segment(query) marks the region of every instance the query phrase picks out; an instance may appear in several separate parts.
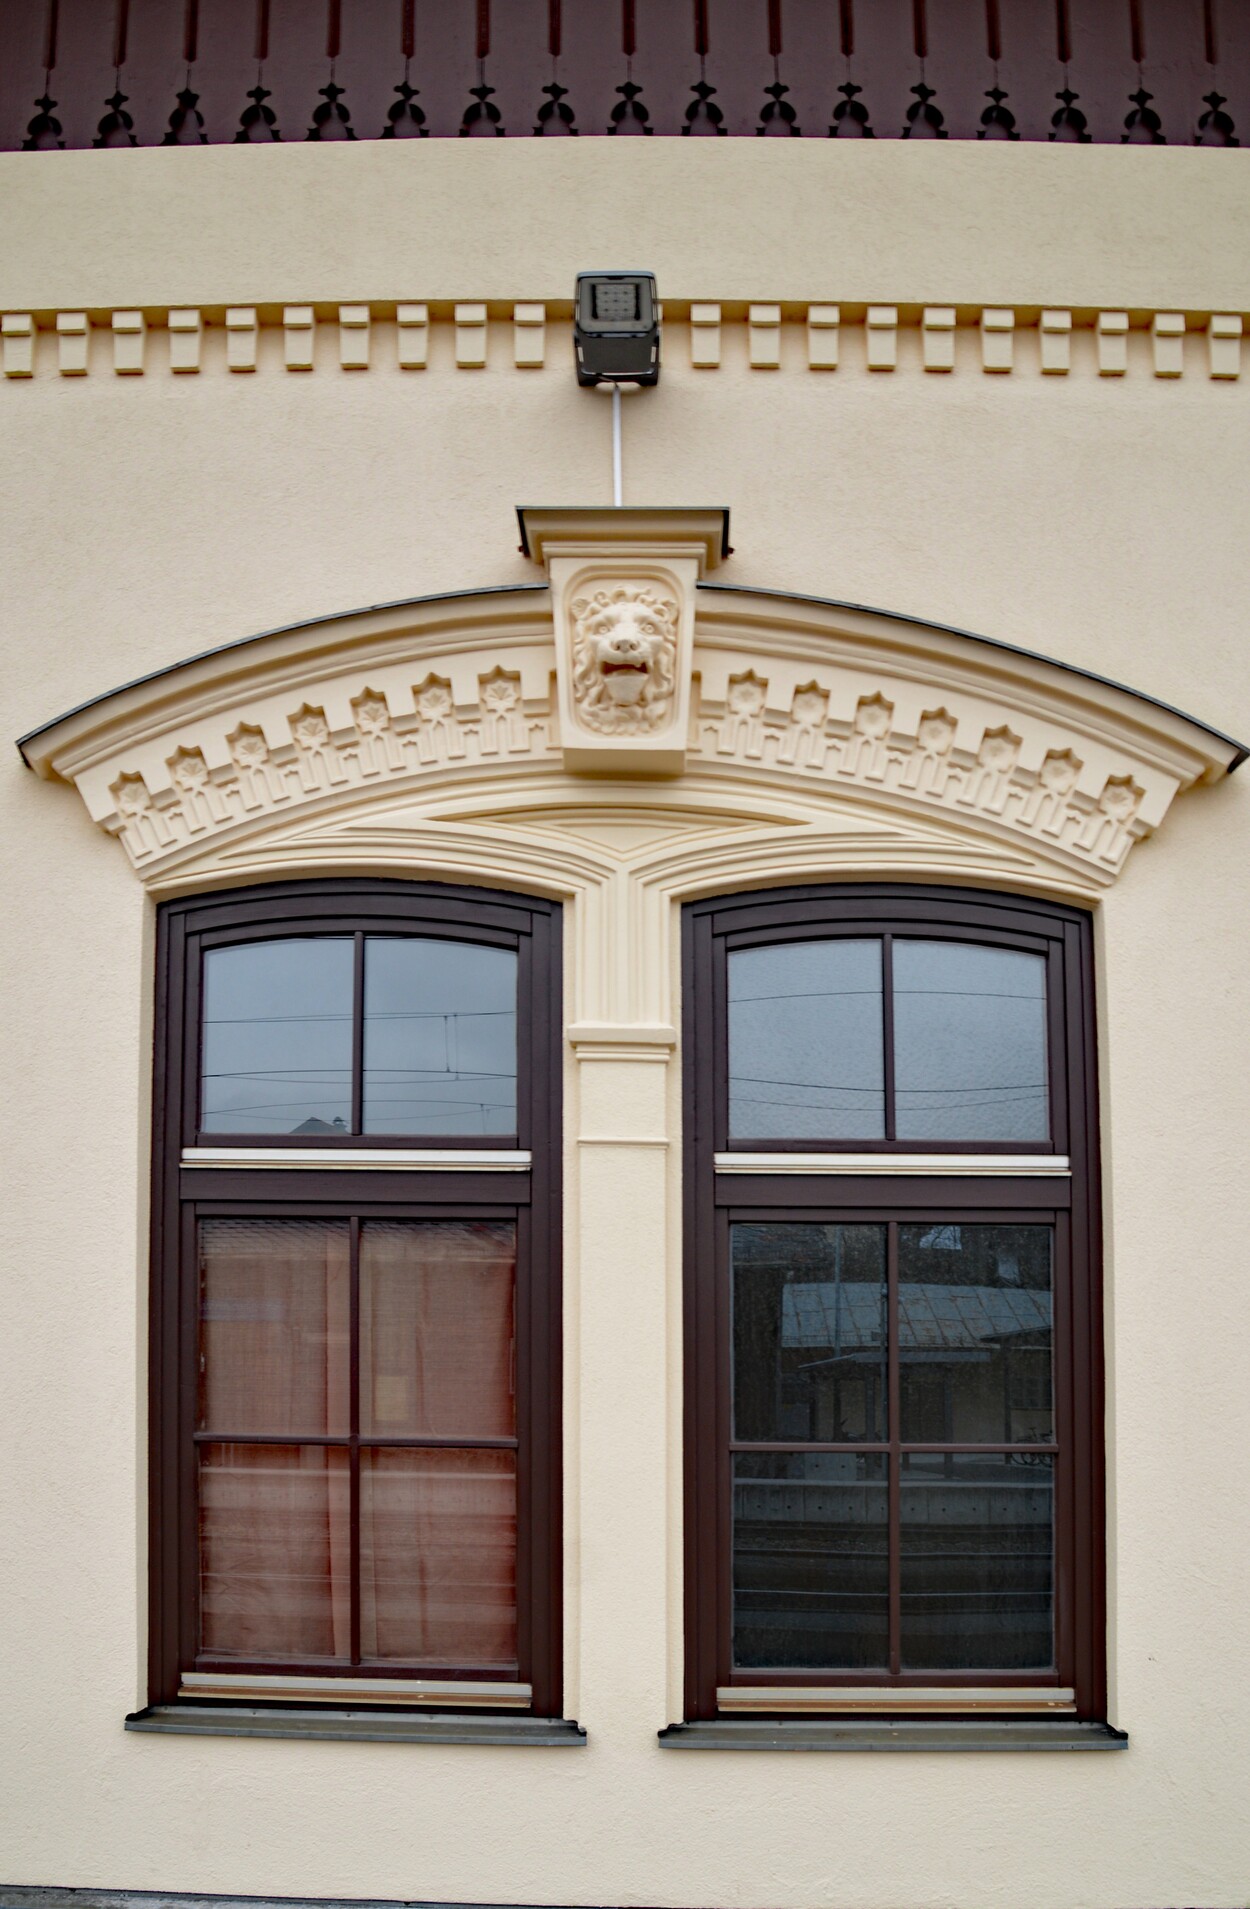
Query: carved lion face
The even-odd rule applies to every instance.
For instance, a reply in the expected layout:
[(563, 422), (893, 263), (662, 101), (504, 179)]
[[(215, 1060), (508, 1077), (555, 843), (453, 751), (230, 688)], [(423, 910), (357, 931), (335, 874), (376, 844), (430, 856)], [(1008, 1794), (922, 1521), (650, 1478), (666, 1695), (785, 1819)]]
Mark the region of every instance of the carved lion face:
[(575, 620), (573, 692), (579, 713), (589, 726), (607, 733), (628, 733), (656, 727), (666, 718), (668, 701), (674, 689), (676, 656), (675, 605), (646, 588), (620, 588), (577, 600), (572, 607)]

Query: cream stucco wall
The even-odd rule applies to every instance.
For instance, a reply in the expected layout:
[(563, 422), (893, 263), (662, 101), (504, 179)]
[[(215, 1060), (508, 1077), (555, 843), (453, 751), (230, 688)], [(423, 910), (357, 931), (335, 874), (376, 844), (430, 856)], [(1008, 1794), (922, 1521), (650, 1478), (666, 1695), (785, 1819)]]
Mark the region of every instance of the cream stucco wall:
[[(538, 577), (516, 550), (515, 504), (608, 499), (608, 405), (574, 388), (559, 301), (575, 268), (623, 257), (657, 268), (662, 294), (724, 305), (721, 368), (692, 370), (684, 316), (668, 324), (660, 390), (626, 398), (626, 501), (731, 505), (735, 551), (718, 578), (886, 607), (988, 634), (1097, 670), (1250, 737), (1246, 648), (1250, 378), (1210, 378), (1206, 317), (1250, 307), (1244, 224), (1250, 161), (1233, 154), (950, 148), (684, 147), (626, 146), (302, 150), (260, 154), (152, 152), (3, 160), (2, 307), (38, 317), (34, 375), (2, 386), (4, 717), (11, 737), (131, 677), (257, 630), (375, 602)], [(660, 1148), (639, 1148), (628, 1172), (650, 1236), (626, 1239), (589, 1167), (571, 1175), (568, 1334), (569, 1707), (590, 1733), (578, 1752), (182, 1739), (123, 1734), (121, 1717), (143, 1700), (145, 1171), (152, 905), (123, 855), (66, 787), (41, 782), (3, 755), (4, 1149), (0, 1635), (4, 1669), (0, 1880), (16, 1883), (504, 1903), (783, 1904), (789, 1909), (1133, 1909), (1178, 1902), (1227, 1909), (1246, 1902), (1250, 1693), (1241, 1633), (1250, 1556), (1240, 1455), (1250, 1441), (1249, 1306), (1241, 1266), (1250, 1102), (1246, 1068), (1247, 778), (1184, 794), (1098, 904), (1108, 1289), (1112, 1718), (1132, 1739), (1124, 1755), (666, 1755), (654, 1733), (673, 1717), (680, 1652), (679, 1343), (676, 1182)], [(675, 1138), (677, 1065), (606, 1062), (583, 1069), (573, 1108), (582, 1130)], [(203, 371), (185, 378), (166, 369), (163, 313), (185, 304), (208, 313)], [(918, 308), (942, 300), (961, 311), (954, 373), (922, 371)], [(282, 369), (281, 307), (324, 298), (312, 375)], [(807, 369), (804, 307), (843, 301), (843, 361), (833, 374)], [(434, 301), (429, 369), (396, 368), (393, 302)], [(451, 303), (493, 301), (487, 368), (455, 368)], [(517, 299), (549, 302), (546, 368), (515, 370), (509, 309)], [(106, 314), (135, 307), (152, 322), (143, 376), (115, 376)], [(902, 307), (898, 370), (868, 371), (862, 308), (875, 299)], [(975, 320), (989, 301), (1017, 311), (1015, 369), (987, 376)], [(221, 314), (242, 301), (261, 309), (258, 371), (227, 371)], [(334, 306), (373, 302), (370, 370), (340, 370)], [(1070, 374), (1040, 375), (1036, 308), (1076, 313)], [(54, 313), (94, 314), (89, 376), (57, 375)], [(749, 367), (747, 300), (783, 305), (781, 368)], [(1094, 314), (1124, 308), (1133, 316), (1125, 376), (1099, 376)], [(1155, 377), (1148, 315), (1188, 314), (1183, 377)]]

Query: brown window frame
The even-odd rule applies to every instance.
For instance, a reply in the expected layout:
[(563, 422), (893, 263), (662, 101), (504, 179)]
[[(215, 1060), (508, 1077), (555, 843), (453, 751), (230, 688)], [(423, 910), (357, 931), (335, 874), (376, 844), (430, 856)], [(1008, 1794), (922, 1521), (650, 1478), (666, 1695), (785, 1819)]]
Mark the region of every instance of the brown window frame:
[[(700, 899), (683, 910), (684, 1281), (686, 1719), (694, 1723), (721, 1718), (717, 1689), (754, 1686), (891, 1691), (890, 1714), (900, 1714), (899, 1693), (910, 1687), (1006, 1686), (1074, 1688), (1078, 1719), (1106, 1718), (1104, 1413), (1096, 1039), (1091, 918), (1078, 908), (1031, 897), (920, 884), (870, 883), (798, 887)], [(844, 1448), (888, 1454), (891, 1544), (891, 1668), (888, 1672), (735, 1670), (732, 1664), (731, 1452), (734, 1447), (730, 1394), (729, 1228), (733, 1220), (873, 1222), (889, 1227), (890, 1370), (897, 1367), (896, 1225), (920, 1218), (934, 1223), (1031, 1221), (1055, 1226), (1055, 1423), (1052, 1439), (1034, 1444), (1055, 1450), (1055, 1666), (1046, 1672), (906, 1672), (899, 1668), (898, 1504), (901, 1453), (929, 1442), (902, 1439), (895, 1409), (884, 1441)], [(754, 1141), (727, 1132), (727, 954), (738, 947), (847, 935), (888, 935), (896, 930), (911, 937), (955, 939), (1046, 954), (1051, 1138), (1040, 1143)], [(955, 1169), (962, 1155), (1067, 1155), (1068, 1178), (994, 1172), (837, 1172), (715, 1171), (715, 1157), (732, 1146), (747, 1153), (949, 1155)], [(939, 1449), (991, 1451), (988, 1443)]]
[[(170, 900), (158, 909), (154, 1070), (150, 1360), (149, 1619), (149, 1704), (176, 1703), (183, 1670), (226, 1668), (239, 1674), (308, 1671), (308, 1667), (273, 1661), (219, 1664), (199, 1653), (196, 1458), (198, 1221), (210, 1215), (338, 1218), (352, 1221), (353, 1253), (362, 1218), (506, 1219), (517, 1227), (517, 1681), (533, 1688), (527, 1715), (558, 1719), (562, 1700), (560, 1137), (561, 1133), (561, 911), (558, 902), (506, 892), (415, 881), (339, 878), (280, 883)], [(508, 1136), (314, 1136), (202, 1134), (198, 1131), (202, 956), (208, 948), (255, 940), (365, 932), (441, 937), (515, 949), (518, 955), (518, 1132)], [(525, 1171), (411, 1166), (357, 1168), (211, 1165), (184, 1169), (181, 1155), (204, 1140), (214, 1146), (460, 1149), (526, 1149), (532, 1161)], [(367, 1675), (449, 1680), (495, 1675), (477, 1667), (369, 1666)], [(315, 1668), (318, 1682), (362, 1675), (359, 1664)], [(352, 1434), (350, 1445), (387, 1443)]]

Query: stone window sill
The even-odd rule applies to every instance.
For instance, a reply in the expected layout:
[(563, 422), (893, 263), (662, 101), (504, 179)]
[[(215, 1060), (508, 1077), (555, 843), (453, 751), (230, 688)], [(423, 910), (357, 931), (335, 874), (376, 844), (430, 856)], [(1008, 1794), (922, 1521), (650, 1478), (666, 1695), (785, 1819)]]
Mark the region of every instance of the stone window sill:
[(196, 1704), (184, 1703), (154, 1705), (125, 1718), (127, 1731), (216, 1736), (504, 1746), (577, 1747), (586, 1743), (586, 1733), (575, 1721), (503, 1714), (477, 1714), (364, 1709)]
[(659, 1733), (660, 1746), (673, 1749), (877, 1751), (992, 1751), (1119, 1750), (1127, 1747), (1128, 1736), (1107, 1724), (1066, 1718), (941, 1718), (805, 1718), (793, 1720), (725, 1719), (671, 1725)]

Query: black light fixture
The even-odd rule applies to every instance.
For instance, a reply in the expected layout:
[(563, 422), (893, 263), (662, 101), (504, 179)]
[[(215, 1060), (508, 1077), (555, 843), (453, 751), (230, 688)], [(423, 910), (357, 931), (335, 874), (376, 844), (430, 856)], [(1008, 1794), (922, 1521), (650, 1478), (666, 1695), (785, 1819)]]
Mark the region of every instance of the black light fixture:
[(650, 386), (658, 383), (660, 366), (659, 310), (654, 274), (635, 271), (607, 271), (578, 274), (576, 283), (574, 338), (578, 383), (583, 386), (629, 383)]

